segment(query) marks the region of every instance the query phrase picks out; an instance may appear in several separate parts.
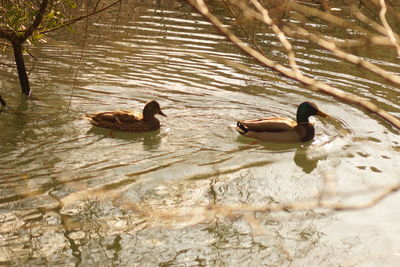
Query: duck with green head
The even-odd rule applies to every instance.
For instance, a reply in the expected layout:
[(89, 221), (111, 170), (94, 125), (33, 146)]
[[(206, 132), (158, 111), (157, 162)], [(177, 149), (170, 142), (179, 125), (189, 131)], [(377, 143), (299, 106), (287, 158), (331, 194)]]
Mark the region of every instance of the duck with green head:
[(289, 118), (277, 117), (267, 118), (255, 120), (242, 120), (238, 121), (236, 130), (242, 135), (247, 137), (256, 139), (261, 141), (272, 142), (306, 142), (312, 140), (315, 134), (315, 130), (313, 124), (309, 122), (309, 116), (316, 116), (327, 117), (328, 115), (319, 110), (316, 104), (309, 102), (303, 102), (298, 107), (295, 121)]
[(154, 116), (157, 114), (164, 116), (166, 116), (161, 110), (160, 106), (158, 102), (153, 100), (146, 104), (144, 108), (142, 113), (135, 111), (125, 111), (127, 110), (120, 111), (100, 112), (93, 114), (87, 114), (86, 117), (92, 125), (99, 127), (113, 129), (113, 130), (129, 132), (145, 132), (152, 131), (156, 130), (160, 128), (160, 121)]

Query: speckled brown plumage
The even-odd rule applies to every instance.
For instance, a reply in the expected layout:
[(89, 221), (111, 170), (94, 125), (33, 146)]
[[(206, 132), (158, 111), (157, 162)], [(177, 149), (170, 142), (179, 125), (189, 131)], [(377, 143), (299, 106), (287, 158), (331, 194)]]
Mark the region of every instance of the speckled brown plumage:
[(143, 132), (152, 131), (156, 130), (160, 128), (160, 121), (155, 117), (156, 113), (161, 115), (166, 116), (161, 110), (158, 102), (153, 100), (147, 103), (144, 108), (143, 115), (135, 111), (119, 111), (101, 112), (93, 114), (87, 114), (86, 117), (92, 124), (98, 127), (107, 128), (120, 131), (131, 132)]

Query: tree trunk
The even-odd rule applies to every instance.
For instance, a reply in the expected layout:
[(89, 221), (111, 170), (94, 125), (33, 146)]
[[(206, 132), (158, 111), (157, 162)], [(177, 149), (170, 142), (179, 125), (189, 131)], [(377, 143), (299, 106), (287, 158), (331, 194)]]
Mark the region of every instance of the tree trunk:
[(22, 92), (28, 96), (30, 95), (31, 91), (28, 76), (27, 74), (23, 56), (22, 49), (22, 44), (19, 40), (15, 40), (12, 42), (14, 54), (16, 64)]
[(46, 10), (47, 5), (49, 0), (42, 0), (40, 7), (37, 13), (33, 22), (23, 34), (19, 34), (15, 31), (10, 31), (0, 30), (0, 38), (4, 38), (8, 40), (12, 43), (14, 55), (21, 87), (22, 92), (28, 96), (30, 96), (31, 92), (29, 81), (24, 61), (22, 50), (22, 45), (37, 29), (41, 23)]

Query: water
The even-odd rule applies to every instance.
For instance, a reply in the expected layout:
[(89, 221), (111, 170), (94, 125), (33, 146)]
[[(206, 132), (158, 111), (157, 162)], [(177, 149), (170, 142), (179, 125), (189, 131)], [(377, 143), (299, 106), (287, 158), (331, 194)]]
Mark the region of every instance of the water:
[[(367, 202), (384, 189), (397, 183), (400, 143), (397, 130), (376, 117), (323, 95), (314, 92), (265, 70), (236, 50), (206, 22), (189, 8), (159, 7), (142, 4), (134, 8), (126, 6), (115, 23), (115, 11), (91, 21), (82, 60), (80, 56), (82, 44), (81, 34), (65, 40), (65, 34), (50, 36), (46, 45), (32, 51), (40, 60), (30, 74), (34, 100), (27, 100), (20, 94), (15, 73), (2, 66), (1, 73), (0, 93), (14, 110), (0, 113), (0, 241), (0, 263), (7, 265), (25, 265), (140, 266), (199, 266), (324, 265), (380, 265), (394, 266), (400, 259), (398, 194), (393, 194), (372, 208), (364, 210), (332, 213), (324, 209), (271, 212), (240, 212), (234, 208), (305, 202), (322, 197), (344, 204), (359, 204)], [(349, 64), (340, 62), (315, 47), (305, 47), (299, 42), (299, 61), (307, 73), (342, 89), (370, 99), (396, 116), (400, 115), (398, 89)], [(305, 100), (313, 101), (332, 118), (314, 120), (317, 134), (313, 143), (294, 145), (256, 143), (240, 136), (234, 129), (236, 119), (276, 116), (293, 117), (298, 104)], [(139, 109), (150, 99), (158, 100), (167, 118), (161, 117), (162, 126), (159, 131), (143, 134), (121, 133), (92, 128), (83, 117), (85, 113), (107, 110)], [(378, 63), (398, 74), (397, 63), (390, 53)], [(226, 61), (241, 64), (251, 69), (253, 74), (240, 72)], [(271, 45), (274, 36), (264, 35), (272, 53), (279, 55), (279, 48)]]

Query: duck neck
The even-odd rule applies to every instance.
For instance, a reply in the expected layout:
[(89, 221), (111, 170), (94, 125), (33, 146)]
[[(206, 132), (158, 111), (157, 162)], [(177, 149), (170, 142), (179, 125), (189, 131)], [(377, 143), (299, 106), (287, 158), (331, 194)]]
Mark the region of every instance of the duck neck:
[(143, 119), (148, 122), (150, 122), (156, 120), (157, 120), (154, 113), (150, 112), (148, 112), (144, 111), (143, 114)]
[(302, 142), (306, 142), (311, 140), (313, 139), (315, 135), (315, 131), (314, 127), (310, 124), (302, 123), (304, 124), (299, 124), (300, 129), (301, 127), (300, 133), (301, 131), (301, 140)]
[(309, 119), (308, 121), (309, 116), (310, 115), (308, 115), (302, 110), (298, 110), (296, 116), (296, 120), (298, 124), (303, 123), (309, 123)]

